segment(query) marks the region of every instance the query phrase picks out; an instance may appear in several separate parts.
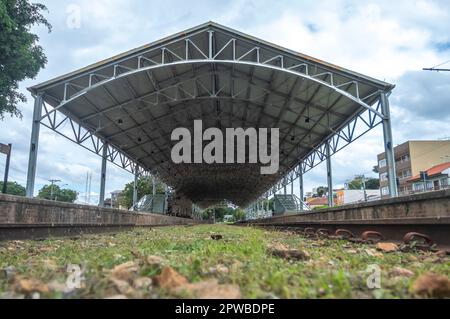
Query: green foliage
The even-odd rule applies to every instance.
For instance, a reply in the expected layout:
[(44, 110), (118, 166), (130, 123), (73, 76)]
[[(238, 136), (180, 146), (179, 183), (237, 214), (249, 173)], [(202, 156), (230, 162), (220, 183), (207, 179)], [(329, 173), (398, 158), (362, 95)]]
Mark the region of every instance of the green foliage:
[(371, 178), (367, 180), (366, 181), (366, 189), (372, 190), (376, 190), (380, 188), (380, 182), (378, 178)]
[(57, 185), (53, 184), (55, 185), (46, 185), (42, 187), (38, 194), (38, 198), (46, 199), (50, 200), (54, 200), (62, 202), (67, 202), (72, 203), (77, 199), (78, 193), (76, 191), (68, 189), (62, 189)]
[[(356, 176), (353, 180), (348, 183), (348, 189), (351, 190), (359, 190), (363, 189), (363, 176)], [(378, 178), (370, 178), (365, 180), (365, 189), (371, 190), (375, 190), (379, 189), (380, 185), (379, 180)]]
[(327, 205), (323, 205), (321, 206), (317, 206), (312, 209), (315, 210), (320, 210), (325, 209), (330, 207)]
[(27, 78), (35, 78), (40, 69), (44, 67), (47, 61), (46, 56), (44, 55), (42, 47), (38, 45), (38, 36), (29, 32), (31, 27), (35, 25), (44, 24), (51, 32), (51, 26), (44, 17), (41, 12), (47, 10), (45, 6), (41, 4), (32, 4), (25, 0), (1, 0), (0, 3), (0, 121), (7, 112), (13, 116), (21, 117), (21, 113), (17, 106), (20, 102), (26, 102), (26, 96), (18, 91), (18, 83)]
[[(26, 194), (26, 188), (16, 182), (8, 182), (7, 185), (7, 194), (19, 196), (25, 196)], [(0, 192), (2, 191), (3, 187), (3, 182), (0, 182)]]
[(202, 219), (205, 220), (209, 220), (214, 213), (215, 217), (215, 221), (218, 222), (223, 222), (224, 220), (224, 216), (227, 215), (232, 215), (234, 219), (234, 221), (237, 221), (245, 219), (245, 212), (239, 208), (235, 209), (231, 207), (218, 207), (214, 208), (209, 208), (203, 211), (202, 214)]
[(320, 197), (324, 196), (328, 191), (328, 187), (324, 186), (319, 186), (317, 189), (317, 195)]
[(246, 216), (245, 212), (241, 209), (237, 208), (239, 209), (235, 209), (233, 213), (234, 219), (236, 221), (240, 221), (244, 220)]
[[(138, 200), (144, 196), (144, 195), (153, 194), (152, 177), (141, 177), (138, 179), (137, 188)], [(121, 194), (120, 199), (120, 204), (125, 207), (131, 207), (133, 202), (133, 197), (134, 181), (125, 185), (124, 189)], [(156, 194), (164, 194), (164, 184), (160, 181), (156, 181)]]

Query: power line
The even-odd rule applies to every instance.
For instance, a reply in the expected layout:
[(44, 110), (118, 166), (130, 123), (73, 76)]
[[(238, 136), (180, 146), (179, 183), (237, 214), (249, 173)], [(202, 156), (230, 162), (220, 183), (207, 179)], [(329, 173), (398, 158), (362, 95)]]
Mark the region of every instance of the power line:
[(435, 66), (431, 68), (423, 68), (424, 71), (432, 71), (439, 72), (443, 71), (441, 72), (446, 72), (450, 71), (450, 69), (442, 68), (438, 68), (441, 66), (450, 62), (450, 60), (446, 61)]

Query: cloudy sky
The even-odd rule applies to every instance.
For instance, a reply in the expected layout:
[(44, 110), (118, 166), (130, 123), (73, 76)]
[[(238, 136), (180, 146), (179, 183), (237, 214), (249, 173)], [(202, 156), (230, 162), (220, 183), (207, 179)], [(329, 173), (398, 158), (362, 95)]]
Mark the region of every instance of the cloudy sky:
[[(25, 185), (33, 101), (25, 88), (35, 84), (174, 33), (211, 20), (277, 44), (374, 77), (396, 84), (391, 100), (394, 142), (398, 144), (410, 139), (440, 139), (450, 137), (450, 74), (421, 71), (423, 67), (431, 67), (450, 60), (450, 1), (426, 0), (366, 1), (362, 0), (290, 1), (184, 1), (112, 0), (42, 1), (49, 9), (47, 16), (54, 29), (49, 35), (44, 28), (35, 28), (48, 58), (47, 66), (36, 79), (24, 81), (19, 87), (28, 97), (28, 103), (20, 106), (24, 119), (7, 118), (0, 122), (0, 142), (14, 144), (10, 179)], [(81, 192), (80, 200), (84, 200), (86, 173), (92, 171), (92, 203), (98, 201), (100, 158), (41, 126), (36, 185), (36, 191), (53, 178), (62, 180), (61, 184)], [(383, 152), (382, 131), (380, 126), (333, 157), (334, 183), (341, 186), (356, 174), (370, 175), (378, 153)], [(130, 174), (108, 163), (107, 193), (121, 188), (133, 178)], [(304, 176), (307, 191), (315, 186), (326, 184), (325, 166), (321, 165)], [(74, 8), (79, 9), (81, 18), (79, 27), (74, 28), (70, 18)], [(0, 157), (0, 173), (4, 168), (4, 159)]]

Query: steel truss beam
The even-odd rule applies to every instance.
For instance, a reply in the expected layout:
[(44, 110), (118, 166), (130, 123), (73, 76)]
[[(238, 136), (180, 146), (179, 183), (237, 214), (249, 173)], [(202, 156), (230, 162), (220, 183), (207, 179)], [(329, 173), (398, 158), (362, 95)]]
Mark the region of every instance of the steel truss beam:
[[(111, 144), (109, 140), (104, 140), (96, 136), (95, 130), (85, 128), (77, 123), (73, 116), (67, 116), (59, 112), (58, 113), (51, 112), (51, 106), (49, 106), (43, 101), (43, 112), (39, 123), (46, 127), (95, 154), (103, 157), (103, 148), (107, 147), (106, 157), (110, 162), (123, 169), (133, 174), (137, 171), (139, 175), (144, 175), (149, 172), (137, 164), (137, 159), (132, 159), (119, 148)], [(69, 124), (69, 130), (62, 131), (62, 129)]]
[[(376, 115), (375, 116), (370, 112), (366, 112), (357, 115), (350, 122), (345, 124), (342, 128), (337, 131), (325, 141), (318, 146), (313, 148), (311, 152), (297, 165), (283, 174), (278, 183), (268, 190), (267, 192), (270, 196), (275, 194), (289, 184), (291, 179), (295, 180), (317, 166), (321, 163), (327, 160), (327, 145), (329, 145), (329, 155), (330, 157), (367, 133), (374, 128), (383, 123), (383, 119)], [(381, 110), (381, 98), (376, 104), (376, 109)], [(360, 126), (360, 132), (356, 132), (357, 126)]]

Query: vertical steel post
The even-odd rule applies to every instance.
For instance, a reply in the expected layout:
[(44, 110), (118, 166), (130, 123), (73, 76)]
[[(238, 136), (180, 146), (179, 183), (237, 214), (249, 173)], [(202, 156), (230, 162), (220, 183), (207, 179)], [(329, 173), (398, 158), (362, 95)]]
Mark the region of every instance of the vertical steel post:
[(164, 192), (164, 199), (162, 212), (164, 215), (167, 207), (168, 191), (168, 187), (167, 185), (163, 186), (165, 187)]
[(4, 180), (3, 184), (2, 193), (6, 194), (7, 193), (8, 183), (8, 179), (10, 162), (12, 146), (13, 145), (9, 143), (8, 146), (8, 153), (7, 153), (4, 176)]
[(138, 175), (139, 168), (136, 164), (134, 177), (133, 192), (133, 210), (136, 211), (136, 206), (138, 199), (138, 181), (139, 173)]
[(26, 195), (27, 197), (32, 198), (34, 193), (34, 189), (36, 173), (37, 155), (38, 151), (39, 139), (40, 123), (42, 111), (43, 101), (43, 93), (38, 93), (35, 97), (33, 116), (32, 128), (30, 144), (29, 156), (27, 176)]
[(156, 184), (154, 175), (152, 175), (152, 197), (151, 208), (151, 212), (153, 212), (155, 198), (156, 192)]
[(294, 182), (293, 175), (291, 175), (291, 180), (290, 178), (291, 186), (291, 195), (294, 195)]
[(384, 116), (383, 123), (383, 131), (385, 152), (385, 156), (388, 170), (389, 191), (390, 197), (397, 197), (398, 195), (396, 176), (395, 159), (394, 148), (393, 143), (391, 122), (389, 101), (386, 93), (382, 93), (380, 97), (381, 112)]
[(100, 186), (99, 205), (100, 207), (104, 207), (105, 191), (106, 176), (107, 156), (108, 144), (104, 141), (102, 152), (102, 160), (101, 173)]
[(331, 161), (330, 148), (329, 141), (327, 141), (326, 148), (326, 154), (327, 160), (326, 158), (327, 171), (327, 175), (328, 195), (328, 204), (329, 208), (334, 206), (333, 197), (333, 192), (332, 173), (332, 168)]
[(303, 177), (303, 173), (302, 169), (300, 169), (299, 178), (299, 193), (301, 204), (301, 210), (303, 210), (304, 192)]

